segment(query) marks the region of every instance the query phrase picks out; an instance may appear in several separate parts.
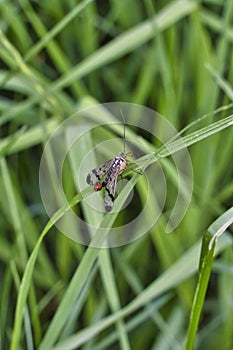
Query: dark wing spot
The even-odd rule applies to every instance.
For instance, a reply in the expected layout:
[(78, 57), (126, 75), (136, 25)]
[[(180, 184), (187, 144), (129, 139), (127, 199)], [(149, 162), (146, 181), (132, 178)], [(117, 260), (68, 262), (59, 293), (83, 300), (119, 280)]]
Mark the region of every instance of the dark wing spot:
[(86, 180), (87, 184), (91, 184), (91, 178), (90, 174), (88, 174)]
[(105, 210), (108, 212), (110, 212), (111, 211), (113, 207), (111, 206), (105, 206)]
[(94, 169), (92, 172), (94, 173), (96, 177), (100, 180), (100, 177), (96, 170)]
[(87, 176), (86, 180), (87, 184), (94, 184), (94, 183), (98, 181), (96, 180), (100, 180), (100, 177), (98, 173), (94, 168)]
[(106, 188), (106, 192), (107, 191), (109, 196), (114, 203), (114, 197), (112, 193), (110, 192), (108, 188)]

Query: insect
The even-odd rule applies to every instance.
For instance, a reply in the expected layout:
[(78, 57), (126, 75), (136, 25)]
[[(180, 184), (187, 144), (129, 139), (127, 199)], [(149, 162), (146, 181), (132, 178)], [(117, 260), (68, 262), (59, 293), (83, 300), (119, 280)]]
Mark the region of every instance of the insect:
[[(105, 186), (104, 201), (105, 209), (108, 213), (112, 210), (114, 202), (117, 183), (118, 177), (123, 171), (127, 165), (127, 158), (133, 155), (130, 153), (125, 153), (121, 152), (119, 156), (115, 157), (94, 169), (90, 171), (91, 172), (87, 175), (86, 182), (90, 185), (94, 185), (94, 191), (100, 191)], [(102, 177), (103, 181), (101, 182)]]

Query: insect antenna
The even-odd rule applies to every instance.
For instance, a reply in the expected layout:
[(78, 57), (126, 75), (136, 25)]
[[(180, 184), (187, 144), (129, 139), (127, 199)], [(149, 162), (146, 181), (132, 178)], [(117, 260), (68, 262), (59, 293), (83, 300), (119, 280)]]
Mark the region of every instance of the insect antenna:
[(124, 127), (123, 132), (124, 147), (124, 152), (125, 154), (126, 144), (126, 125), (125, 118), (123, 114), (122, 110), (120, 110), (123, 124)]
[[(132, 157), (133, 155), (133, 153), (129, 152), (130, 153), (126, 153), (126, 123), (124, 115), (121, 109), (120, 111), (122, 120), (124, 127), (123, 131), (124, 147), (124, 152), (127, 156)], [(130, 170), (141, 175), (144, 173), (139, 169), (132, 169)], [(136, 165), (138, 164), (134, 161), (129, 161), (128, 164), (136, 164)]]

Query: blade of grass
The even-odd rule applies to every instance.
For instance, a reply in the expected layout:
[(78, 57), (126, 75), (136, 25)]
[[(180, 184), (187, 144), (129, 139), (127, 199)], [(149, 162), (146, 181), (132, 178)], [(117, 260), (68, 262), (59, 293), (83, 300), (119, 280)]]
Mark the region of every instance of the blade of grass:
[[(223, 27), (222, 18), (213, 14), (214, 13), (208, 10), (204, 10), (201, 14), (202, 21), (203, 21), (205, 25), (209, 26), (211, 29), (218, 33), (221, 33), (223, 29)], [(232, 27), (228, 26), (225, 30), (225, 35), (229, 42), (233, 42), (233, 32)]]
[[(99, 256), (101, 271), (102, 278), (104, 283), (105, 289), (109, 304), (111, 308), (112, 312), (117, 312), (121, 308), (119, 296), (112, 266), (110, 259), (109, 251), (106, 249), (100, 251)], [(124, 320), (117, 320), (116, 326), (118, 331), (118, 335), (120, 343), (120, 349), (125, 350), (130, 349), (130, 345), (124, 321)]]
[(187, 147), (210, 136), (224, 129), (233, 125), (233, 115), (231, 115), (227, 117), (209, 125), (190, 134), (176, 141), (170, 141), (162, 147), (160, 151), (158, 152), (157, 157), (165, 157), (169, 155), (178, 151), (184, 147), (184, 143)]
[(2, 273), (2, 284), (1, 282), (2, 288), (0, 302), (0, 311), (1, 309), (0, 316), (0, 345), (1, 349), (3, 349), (7, 348), (7, 340), (6, 329), (8, 328), (7, 319), (8, 311), (10, 307), (11, 302), (11, 292), (12, 278), (12, 274), (9, 267), (6, 268), (4, 276)]
[(197, 284), (190, 316), (190, 320), (188, 329), (186, 345), (186, 350), (191, 350), (194, 348), (194, 344), (201, 312), (203, 308), (205, 296), (211, 272), (214, 257), (216, 240), (227, 228), (233, 221), (233, 208), (231, 208), (213, 223), (209, 228), (203, 235), (202, 246), (200, 260), (200, 270)]
[(222, 78), (222, 76), (209, 64), (207, 64), (206, 67), (211, 74), (212, 76), (216, 81), (218, 85), (222, 90), (228, 96), (231, 101), (233, 100), (233, 91), (232, 86), (229, 82)]
[(1, 171), (3, 179), (4, 189), (6, 193), (6, 197), (9, 205), (10, 214), (12, 222), (12, 225), (15, 232), (15, 237), (17, 244), (18, 248), (17, 251), (19, 252), (20, 258), (20, 263), (21, 263), (23, 267), (24, 265), (27, 260), (27, 251), (25, 242), (25, 238), (23, 228), (23, 226), (19, 210), (15, 197), (13, 181), (12, 181), (9, 169), (5, 157), (0, 160)]

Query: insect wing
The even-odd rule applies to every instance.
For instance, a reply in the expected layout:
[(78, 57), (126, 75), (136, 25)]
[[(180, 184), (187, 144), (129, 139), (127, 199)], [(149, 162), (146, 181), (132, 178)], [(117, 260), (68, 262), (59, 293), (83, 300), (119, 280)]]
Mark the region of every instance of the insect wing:
[(109, 212), (112, 210), (114, 202), (116, 189), (118, 176), (118, 173), (114, 172), (110, 177), (109, 180), (106, 185), (106, 189), (104, 195), (104, 201), (105, 209), (108, 213)]
[(91, 185), (95, 184), (95, 183), (100, 181), (103, 176), (107, 173), (111, 166), (114, 160), (110, 160), (106, 162), (90, 171), (88, 175), (87, 176), (86, 180), (87, 184)]

